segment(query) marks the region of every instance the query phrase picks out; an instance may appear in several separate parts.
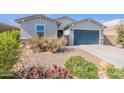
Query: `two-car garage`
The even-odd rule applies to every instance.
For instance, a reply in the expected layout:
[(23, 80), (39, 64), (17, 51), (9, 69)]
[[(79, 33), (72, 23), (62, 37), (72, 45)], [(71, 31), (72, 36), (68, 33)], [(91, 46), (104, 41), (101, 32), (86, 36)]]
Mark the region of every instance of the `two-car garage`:
[(99, 44), (99, 30), (74, 30), (74, 45), (88, 44)]
[(97, 44), (103, 44), (104, 40), (103, 34), (103, 30), (105, 27), (105, 26), (98, 22), (97, 22), (94, 20), (88, 18), (88, 19), (83, 20), (76, 22), (72, 24), (71, 25), (69, 28), (69, 44), (72, 45), (82, 45)]

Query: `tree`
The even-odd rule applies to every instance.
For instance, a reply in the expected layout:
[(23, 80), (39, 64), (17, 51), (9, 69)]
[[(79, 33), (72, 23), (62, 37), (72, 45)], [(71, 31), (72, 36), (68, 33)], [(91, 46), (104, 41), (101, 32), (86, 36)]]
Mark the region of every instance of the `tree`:
[(118, 26), (117, 27), (117, 43), (123, 46), (124, 46), (124, 20), (121, 20)]

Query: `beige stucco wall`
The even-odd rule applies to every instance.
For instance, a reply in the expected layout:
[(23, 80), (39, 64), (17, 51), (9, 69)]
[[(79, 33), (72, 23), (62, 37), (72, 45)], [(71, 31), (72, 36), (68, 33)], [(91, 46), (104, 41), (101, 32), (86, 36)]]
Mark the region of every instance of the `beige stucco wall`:
[(34, 36), (38, 35), (36, 33), (36, 24), (41, 24), (45, 25), (45, 36), (55, 38), (57, 38), (57, 29), (58, 31), (57, 25), (49, 21), (42, 19), (38, 18), (40, 19), (34, 19), (24, 22), (21, 23), (21, 39), (27, 39), (33, 36)]
[(117, 27), (115, 26), (109, 26), (105, 29), (104, 30), (104, 35), (112, 35), (117, 36)]
[(117, 45), (117, 26), (116, 25), (114, 26), (109, 26), (105, 29), (104, 30), (104, 35), (105, 39), (104, 42), (105, 40), (104, 44), (109, 45)]
[(78, 28), (76, 29), (80, 28), (86, 30), (101, 30), (101, 27), (100, 26), (96, 24), (91, 21), (83, 21), (81, 22), (80, 22), (72, 26), (74, 28)]

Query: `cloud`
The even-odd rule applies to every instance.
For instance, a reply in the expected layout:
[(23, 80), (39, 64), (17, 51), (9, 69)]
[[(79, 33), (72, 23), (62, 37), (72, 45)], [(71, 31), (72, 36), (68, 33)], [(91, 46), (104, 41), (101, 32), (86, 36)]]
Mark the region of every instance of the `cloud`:
[(114, 26), (119, 24), (119, 22), (123, 19), (112, 19), (114, 20), (107, 21), (103, 23), (104, 25), (109, 26)]
[(101, 20), (98, 22), (103, 23), (105, 22), (105, 20)]

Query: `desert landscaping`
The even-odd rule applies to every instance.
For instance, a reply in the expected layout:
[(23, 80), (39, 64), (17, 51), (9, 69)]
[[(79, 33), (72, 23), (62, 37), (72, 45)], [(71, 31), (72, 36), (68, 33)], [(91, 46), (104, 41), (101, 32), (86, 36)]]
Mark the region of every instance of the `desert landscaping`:
[[(16, 43), (20, 45), (18, 46), (17, 46), (16, 52), (14, 46), (10, 48), (14, 48), (14, 51), (11, 51), (7, 50), (11, 53), (6, 52), (2, 52), (7, 55), (14, 53), (14, 59), (13, 57), (9, 58), (10, 57), (5, 57), (5, 58), (1, 56), (1, 57), (3, 60), (4, 61), (9, 62), (9, 64), (2, 63), (1, 67), (3, 64), (4, 66), (0, 71), (3, 76), (0, 77), (3, 78), (17, 78), (18, 72), (20, 76), (20, 72), (21, 74), (21, 76), (19, 78), (29, 78), (29, 77), (29, 76), (26, 77), (25, 74), (28, 75), (28, 72), (29, 73), (35, 73), (36, 75), (36, 76), (41, 74), (38, 73), (41, 73), (38, 68), (41, 67), (48, 69), (54, 67), (55, 70), (57, 65), (59, 67), (56, 69), (60, 69), (66, 69), (71, 76), (73, 76), (73, 78), (83, 78), (87, 79), (94, 78), (106, 78), (108, 77), (106, 73), (107, 69), (107, 67), (112, 67), (112, 65), (104, 62), (102, 62), (102, 60), (93, 55), (89, 54), (88, 53), (77, 48), (65, 47), (65, 42), (67, 41), (62, 41), (64, 45), (62, 45), (62, 49), (60, 52), (60, 47), (56, 47), (56, 42), (53, 46), (56, 48), (51, 47), (47, 48), (51, 50), (50, 51), (42, 49), (42, 47), (43, 47), (49, 44), (48, 42), (46, 43), (47, 39), (48, 41), (50, 40), (45, 38), (45, 41), (39, 43), (43, 46), (41, 47), (37, 47), (38, 42), (36, 41), (37, 39), (36, 40), (32, 39), (34, 41), (30, 41), (36, 46), (31, 46), (32, 44), (28, 44), (24, 45), (18, 42), (18, 39)], [(78, 72), (71, 72), (70, 71), (68, 68), (68, 64), (72, 65), (76, 66), (75, 62), (76, 62), (77, 59), (77, 62), (81, 62), (80, 64), (83, 62), (86, 63), (83, 65), (82, 66), (86, 67), (84, 68), (79, 69), (79, 73), (80, 71), (84, 71), (87, 72), (86, 75), (84, 72), (84, 77), (83, 75), (82, 77), (83, 73), (74, 75)], [(18, 33), (18, 31), (14, 31), (12, 32), (5, 32), (4, 35), (8, 35), (6, 34), (11, 33), (14, 35), (16, 35), (13, 33)], [(70, 64), (70, 61), (67, 65), (66, 62), (69, 60), (75, 60), (74, 63), (75, 64)], [(58, 70), (57, 70), (58, 71), (53, 73), (59, 73), (58, 75), (61, 73), (66, 73), (67, 73), (65, 70), (65, 72), (62, 70), (62, 72)], [(30, 69), (32, 68), (32, 66), (35, 72), (30, 72), (31, 71), (26, 69)], [(60, 78), (68, 78), (70, 77), (66, 77), (66, 74), (65, 75), (65, 77), (61, 77), (57, 76)], [(56, 78), (51, 76), (46, 78)], [(94, 72), (95, 75), (97, 75), (92, 77), (92, 75)], [(88, 75), (88, 70), (89, 71), (93, 73), (90, 74), (90, 72)], [(30, 77), (30, 78), (36, 78), (34, 75), (34, 77)], [(19, 37), (13, 37), (17, 39)], [(74, 68), (71, 65), (73, 71)], [(42, 39), (38, 38), (43, 41), (43, 37)], [(6, 69), (6, 72), (3, 70), (4, 69)], [(60, 45), (62, 44), (59, 41)], [(86, 64), (88, 65), (86, 66), (84, 66)], [(37, 78), (41, 78), (40, 76)], [(18, 49), (19, 52), (17, 52)], [(46, 44), (41, 44), (44, 43)], [(11, 46), (6, 46), (9, 47)], [(49, 48), (54, 48), (52, 49)], [(84, 58), (86, 59), (81, 59)], [(9, 40), (11, 40), (10, 38)], [(51, 42), (53, 42), (52, 40)], [(35, 43), (37, 42), (37, 44)], [(66, 67), (65, 65), (66, 63)], [(93, 70), (93, 72), (91, 71)], [(73, 59), (70, 59), (71, 58)], [(70, 66), (69, 67), (70, 69)]]
[[(61, 17), (57, 19), (52, 19), (46, 16), (40, 15), (28, 16), (30, 17), (21, 18), (16, 20), (17, 23), (21, 24), (21, 29), (14, 28), (14, 29), (10, 28), (6, 31), (0, 33), (0, 79), (123, 79), (124, 77), (124, 68), (123, 70), (124, 65), (123, 60), (124, 60), (123, 56), (124, 52), (124, 24), (122, 23), (116, 26), (116, 29), (112, 32), (113, 29), (106, 28), (104, 25), (92, 19), (88, 18), (80, 21), (76, 21), (73, 19), (66, 16), (65, 17)], [(74, 25), (89, 29), (90, 28), (90, 30), (73, 29)], [(70, 23), (65, 25), (65, 29), (63, 26), (60, 26), (61, 22)], [(40, 24), (33, 25), (36, 21), (46, 24)], [(27, 22), (25, 25), (24, 21)], [(93, 29), (97, 28), (95, 31)], [(110, 29), (111, 31), (106, 31)], [(106, 30), (105, 32), (102, 30)], [(94, 27), (91, 29), (92, 28), (89, 27)]]

